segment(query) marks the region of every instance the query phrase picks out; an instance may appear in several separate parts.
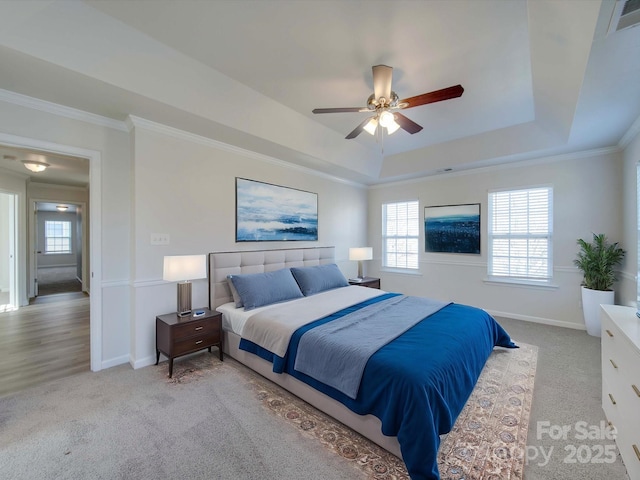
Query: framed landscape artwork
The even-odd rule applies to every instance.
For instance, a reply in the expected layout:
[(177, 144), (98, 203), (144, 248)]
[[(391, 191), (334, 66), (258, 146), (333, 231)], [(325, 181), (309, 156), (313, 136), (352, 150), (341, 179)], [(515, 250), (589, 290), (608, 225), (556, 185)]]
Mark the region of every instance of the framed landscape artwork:
[(465, 204), (463, 205), (450, 205), (425, 207), (424, 223), (425, 227), (425, 252), (480, 254), (480, 204)]
[(236, 242), (275, 241), (318, 241), (318, 205), (317, 194), (296, 189), (236, 177)]

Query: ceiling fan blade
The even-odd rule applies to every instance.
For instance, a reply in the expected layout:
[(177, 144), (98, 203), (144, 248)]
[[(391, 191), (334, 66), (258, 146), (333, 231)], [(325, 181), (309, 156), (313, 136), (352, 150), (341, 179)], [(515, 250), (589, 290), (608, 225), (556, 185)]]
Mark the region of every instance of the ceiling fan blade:
[(423, 129), (423, 127), (401, 114), (396, 112), (394, 115), (396, 121), (403, 129), (411, 134), (415, 134)]
[(345, 139), (352, 139), (356, 137), (363, 131), (364, 127), (371, 119), (372, 118), (367, 118), (345, 137)]
[(342, 108), (317, 108), (311, 111), (315, 114), (334, 113), (356, 112), (360, 112), (362, 109), (362, 107), (346, 107)]
[(374, 99), (378, 100), (382, 97), (386, 99), (388, 104), (391, 96), (392, 71), (392, 67), (384, 65), (372, 66), (373, 74)]
[(435, 91), (416, 96), (401, 100), (399, 103), (405, 103), (409, 104), (405, 108), (409, 108), (459, 97), (463, 94), (464, 90), (461, 85), (456, 85), (450, 87)]

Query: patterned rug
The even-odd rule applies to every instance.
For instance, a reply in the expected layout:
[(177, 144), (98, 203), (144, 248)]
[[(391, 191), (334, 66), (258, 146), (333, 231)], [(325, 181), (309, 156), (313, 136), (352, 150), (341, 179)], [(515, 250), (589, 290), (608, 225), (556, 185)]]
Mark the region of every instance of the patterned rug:
[[(473, 392), (450, 433), (443, 436), (438, 455), (438, 462), (442, 480), (522, 480), (523, 474), (525, 449), (537, 361), (538, 347), (520, 343), (520, 348), (515, 350), (495, 349), (486, 364)], [(235, 370), (267, 410), (288, 422), (303, 434), (314, 439), (325, 448), (349, 461), (362, 472), (363, 478), (374, 480), (408, 480), (409, 476), (402, 460), (232, 359), (227, 356), (222, 364), (216, 356), (203, 354), (175, 361), (173, 378), (167, 378), (167, 364), (162, 362), (157, 368), (169, 383), (178, 385), (198, 380), (222, 369)]]

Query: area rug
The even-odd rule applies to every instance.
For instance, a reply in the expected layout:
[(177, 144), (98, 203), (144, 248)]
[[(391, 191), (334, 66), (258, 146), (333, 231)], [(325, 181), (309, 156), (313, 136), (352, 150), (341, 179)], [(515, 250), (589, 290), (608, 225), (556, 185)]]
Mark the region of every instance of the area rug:
[[(522, 480), (523, 474), (525, 449), (537, 361), (538, 347), (519, 343), (519, 350), (495, 349), (489, 358), (467, 403), (449, 434), (442, 436), (438, 457), (441, 480)], [(178, 385), (195, 381), (213, 374), (220, 369), (234, 369), (268, 412), (278, 416), (296, 428), (301, 434), (314, 439), (323, 447), (347, 460), (362, 472), (363, 478), (374, 480), (408, 480), (409, 476), (402, 460), (227, 356), (222, 364), (212, 355), (199, 355), (175, 361), (173, 378), (166, 378), (167, 382)], [(167, 368), (165, 363), (157, 367), (159, 374), (167, 375)]]

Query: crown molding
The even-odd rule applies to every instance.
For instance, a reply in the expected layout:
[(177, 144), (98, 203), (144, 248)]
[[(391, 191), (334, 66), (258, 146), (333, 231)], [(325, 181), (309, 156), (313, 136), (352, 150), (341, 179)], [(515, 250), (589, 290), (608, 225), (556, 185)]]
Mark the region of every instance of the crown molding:
[(124, 122), (70, 107), (39, 99), (3, 89), (0, 89), (0, 100), (9, 103), (61, 116), (68, 118), (85, 122), (104, 127), (126, 132), (127, 128)]
[(135, 128), (140, 128), (194, 143), (214, 148), (236, 154), (249, 158), (269, 163), (278, 166), (295, 170), (303, 173), (320, 177), (336, 182), (360, 188), (367, 188), (366, 185), (321, 172), (305, 167), (287, 162), (276, 158), (239, 147), (221, 142), (213, 139), (192, 133), (135, 116), (129, 115), (125, 121), (128, 131), (132, 131)]

